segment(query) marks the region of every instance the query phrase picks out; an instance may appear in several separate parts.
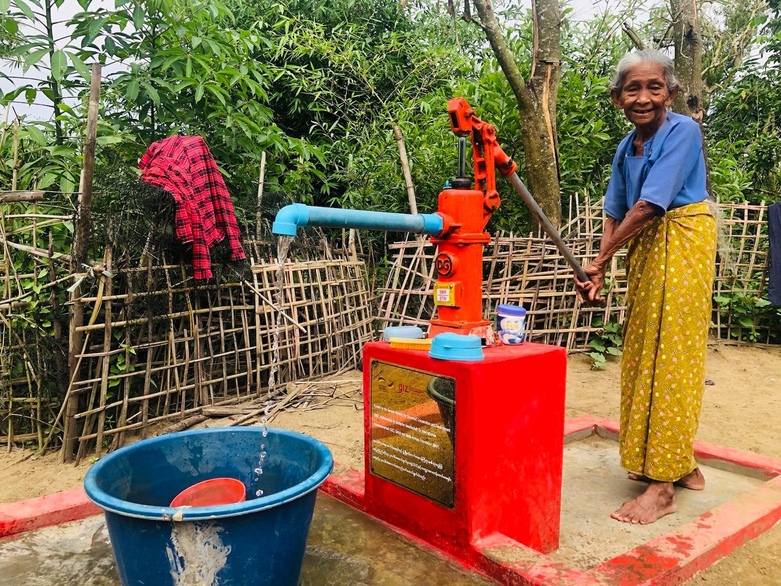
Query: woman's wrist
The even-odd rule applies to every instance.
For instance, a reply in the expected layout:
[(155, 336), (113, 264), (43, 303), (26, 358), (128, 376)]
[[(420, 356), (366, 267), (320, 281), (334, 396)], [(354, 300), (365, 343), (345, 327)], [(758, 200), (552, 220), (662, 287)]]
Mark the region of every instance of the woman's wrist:
[(591, 263), (591, 266), (599, 270), (600, 274), (604, 274), (606, 269), (607, 263), (609, 260), (598, 255)]

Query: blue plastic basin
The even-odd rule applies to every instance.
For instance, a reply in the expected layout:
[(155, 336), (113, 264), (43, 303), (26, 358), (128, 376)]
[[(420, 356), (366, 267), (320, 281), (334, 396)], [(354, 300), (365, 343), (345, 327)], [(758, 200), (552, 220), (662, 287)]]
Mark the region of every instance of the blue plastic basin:
[[(326, 479), (333, 466), (331, 452), (320, 442), (303, 434), (271, 428), (265, 438), (260, 427), (244, 428), (229, 427), (187, 431), (144, 440), (121, 449), (102, 459), (88, 470), (84, 483), (88, 497), (103, 509), (122, 585), (187, 586), (192, 585), (215, 586), (297, 586), (299, 579), (318, 486)], [(197, 482), (219, 477), (232, 477), (241, 480), (247, 489), (247, 500), (241, 503), (199, 508), (172, 508), (167, 506), (179, 492)], [(267, 453), (259, 476), (254, 471), (258, 466), (261, 444)], [(263, 491), (263, 497), (255, 498), (258, 489)]]

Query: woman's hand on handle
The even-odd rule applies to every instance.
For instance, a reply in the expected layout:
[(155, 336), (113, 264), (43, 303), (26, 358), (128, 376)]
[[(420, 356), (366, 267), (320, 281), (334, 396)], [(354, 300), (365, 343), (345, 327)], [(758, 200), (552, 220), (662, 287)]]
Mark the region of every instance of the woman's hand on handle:
[(604, 299), (601, 294), (605, 281), (605, 269), (601, 266), (593, 263), (583, 268), (585, 273), (589, 276), (589, 281), (584, 282), (575, 277), (576, 290), (579, 303), (591, 305), (600, 304), (604, 303)]

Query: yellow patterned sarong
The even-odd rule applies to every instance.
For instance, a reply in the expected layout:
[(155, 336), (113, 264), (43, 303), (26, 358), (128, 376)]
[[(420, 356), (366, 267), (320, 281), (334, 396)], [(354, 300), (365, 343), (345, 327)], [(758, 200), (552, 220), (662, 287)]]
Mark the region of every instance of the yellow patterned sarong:
[(716, 246), (716, 220), (706, 201), (677, 208), (654, 220), (630, 242), (627, 259), (628, 285), (621, 377), (620, 453), (622, 466), (631, 472), (664, 482), (675, 482), (697, 467), (693, 452), (693, 444), (698, 425), (704, 387), (707, 340), (711, 317), (713, 280)]

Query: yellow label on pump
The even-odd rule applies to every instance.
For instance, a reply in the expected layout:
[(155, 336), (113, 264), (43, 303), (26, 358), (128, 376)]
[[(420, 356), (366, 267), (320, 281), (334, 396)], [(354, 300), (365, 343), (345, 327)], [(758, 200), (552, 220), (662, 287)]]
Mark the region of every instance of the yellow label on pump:
[(456, 297), (456, 283), (440, 283), (442, 282), (434, 284), (434, 300), (436, 306), (442, 306), (453, 307), (457, 306)]

